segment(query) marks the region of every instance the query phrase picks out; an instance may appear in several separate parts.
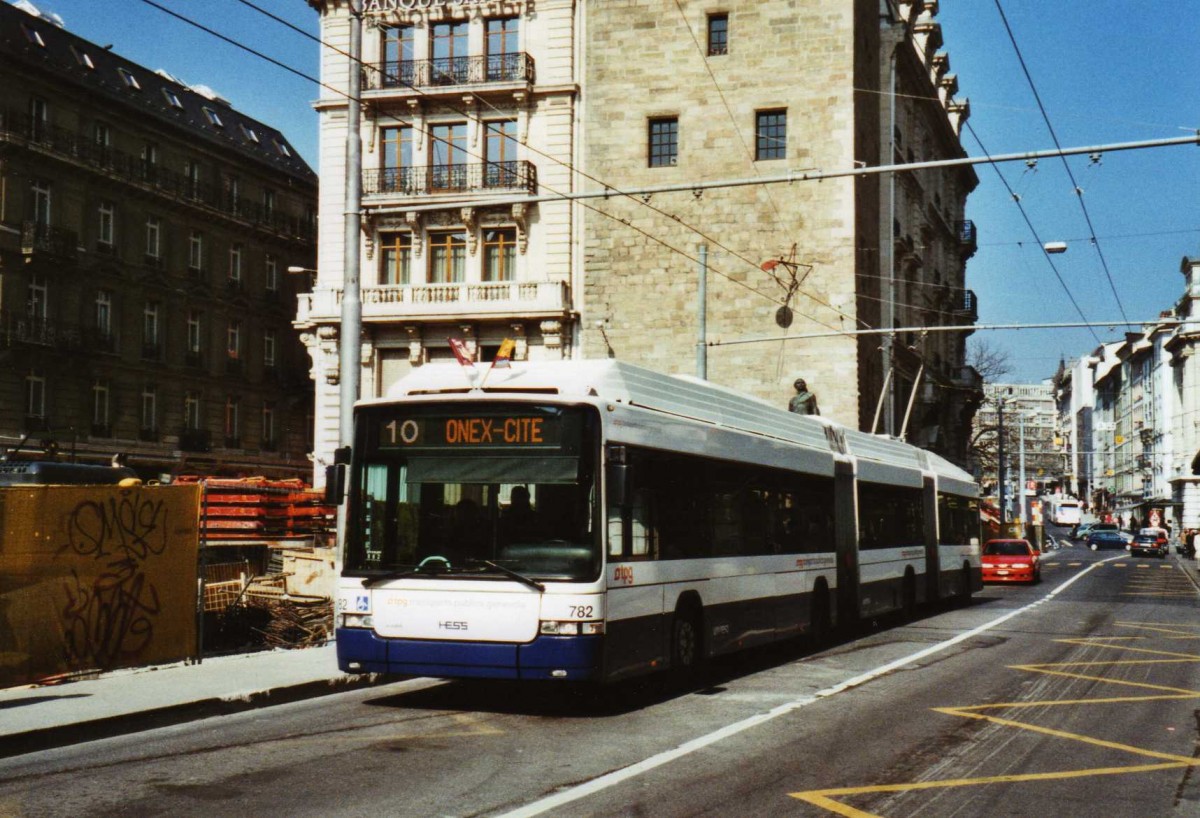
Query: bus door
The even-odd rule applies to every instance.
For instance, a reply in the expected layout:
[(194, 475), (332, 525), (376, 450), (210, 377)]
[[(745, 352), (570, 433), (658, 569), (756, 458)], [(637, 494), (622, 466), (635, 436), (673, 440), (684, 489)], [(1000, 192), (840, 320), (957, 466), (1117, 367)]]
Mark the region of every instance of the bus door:
[(932, 602), (940, 597), (939, 585), (941, 574), (941, 569), (937, 491), (935, 479), (929, 475), (923, 475), (923, 494), (924, 532), (926, 544), (926, 582), (925, 601)]

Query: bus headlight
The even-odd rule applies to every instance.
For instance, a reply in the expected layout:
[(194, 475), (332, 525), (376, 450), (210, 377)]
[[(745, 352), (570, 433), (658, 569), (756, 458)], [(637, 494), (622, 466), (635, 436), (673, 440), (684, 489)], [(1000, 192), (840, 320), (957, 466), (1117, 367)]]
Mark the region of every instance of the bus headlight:
[(350, 628), (373, 628), (373, 617), (371, 614), (351, 613), (344, 613), (342, 620), (343, 627)]
[(582, 622), (572, 621), (542, 620), (540, 624), (540, 634), (545, 635), (567, 636), (590, 635), (599, 635), (604, 633), (604, 623), (600, 621), (586, 621)]

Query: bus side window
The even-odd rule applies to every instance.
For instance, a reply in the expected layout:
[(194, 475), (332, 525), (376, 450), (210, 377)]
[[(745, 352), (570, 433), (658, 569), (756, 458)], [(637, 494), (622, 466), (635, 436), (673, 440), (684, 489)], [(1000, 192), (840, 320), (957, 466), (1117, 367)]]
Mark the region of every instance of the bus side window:
[(653, 494), (647, 489), (642, 488), (634, 492), (631, 505), (630, 546), (630, 556), (635, 559), (656, 559), (658, 555), (657, 532), (653, 523)]

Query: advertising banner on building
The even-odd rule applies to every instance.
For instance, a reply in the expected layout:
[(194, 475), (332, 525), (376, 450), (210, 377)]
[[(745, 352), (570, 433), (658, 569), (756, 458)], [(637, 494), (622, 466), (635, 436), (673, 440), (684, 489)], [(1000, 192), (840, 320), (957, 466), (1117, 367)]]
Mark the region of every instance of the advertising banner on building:
[(196, 608), (200, 486), (99, 486), (43, 486), (0, 489), (0, 687), (33, 682), (55, 675), (177, 661), (197, 655)]

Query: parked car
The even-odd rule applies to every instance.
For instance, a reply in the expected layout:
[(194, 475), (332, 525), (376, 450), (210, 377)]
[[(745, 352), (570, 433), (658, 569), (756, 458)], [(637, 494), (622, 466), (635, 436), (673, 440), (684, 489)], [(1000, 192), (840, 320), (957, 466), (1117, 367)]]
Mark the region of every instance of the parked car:
[(1160, 535), (1152, 532), (1151, 534), (1140, 533), (1134, 537), (1133, 544), (1128, 550), (1136, 557), (1156, 557), (1161, 560), (1166, 557), (1166, 530)]
[(1101, 548), (1116, 548), (1125, 549), (1127, 546), (1127, 541), (1124, 535), (1118, 530), (1103, 529), (1098, 531), (1094, 529), (1088, 536), (1086, 543), (1091, 550), (1095, 551)]
[(992, 539), (984, 544), (981, 561), (983, 582), (1022, 581), (1032, 583), (1040, 582), (1041, 574), (1039, 551), (1028, 541), (1023, 539)]

